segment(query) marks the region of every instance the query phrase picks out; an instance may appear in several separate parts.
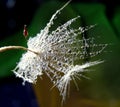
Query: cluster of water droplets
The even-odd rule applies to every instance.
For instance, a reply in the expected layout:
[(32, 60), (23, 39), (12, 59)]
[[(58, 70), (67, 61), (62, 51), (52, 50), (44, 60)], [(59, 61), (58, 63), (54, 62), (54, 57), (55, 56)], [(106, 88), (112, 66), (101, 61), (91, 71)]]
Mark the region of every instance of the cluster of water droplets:
[(16, 75), (24, 80), (24, 82), (27, 81), (32, 83), (36, 82), (37, 76), (41, 76), (44, 74), (46, 74), (57, 88), (59, 89), (60, 93), (60, 94), (63, 98), (63, 102), (65, 100), (68, 88), (69, 89), (70, 82), (72, 79), (76, 85), (76, 79), (80, 79), (81, 76), (86, 77), (81, 73), (84, 72), (86, 68), (90, 67), (103, 62), (104, 61), (85, 62), (87, 63), (81, 64), (80, 64), (82, 59), (84, 59), (87, 57), (93, 57), (102, 52), (107, 45), (108, 44), (95, 44), (94, 42), (94, 38), (90, 38), (86, 39), (82, 34), (86, 31), (94, 27), (95, 25), (88, 26), (86, 27), (72, 28), (71, 26), (74, 22), (80, 18), (80, 16), (78, 16), (68, 21), (64, 24), (60, 26), (59, 25), (55, 31), (50, 32), (50, 27), (54, 24), (54, 20), (57, 14), (60, 14), (60, 12), (70, 1), (63, 6), (63, 7), (56, 11), (56, 12), (52, 17), (46, 27), (42, 30), (34, 37), (29, 39), (28, 42), (28, 49), (30, 49), (38, 53), (39, 54), (37, 54), (30, 52), (26, 52), (22, 57), (20, 61), (14, 71)]

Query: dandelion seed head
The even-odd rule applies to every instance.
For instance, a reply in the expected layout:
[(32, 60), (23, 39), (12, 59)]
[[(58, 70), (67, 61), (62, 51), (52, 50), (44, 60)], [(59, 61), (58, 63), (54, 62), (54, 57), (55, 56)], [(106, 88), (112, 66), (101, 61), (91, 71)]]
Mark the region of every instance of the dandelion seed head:
[[(17, 65), (17, 67), (13, 70), (16, 75), (16, 76), (21, 78), (25, 81), (32, 83), (36, 82), (38, 76), (43, 76), (41, 75), (46, 74), (57, 88), (58, 88), (63, 99), (62, 101), (65, 101), (66, 96), (68, 89), (70, 85), (70, 81), (74, 81), (75, 84), (77, 84), (75, 78), (79, 79), (82, 77), (86, 77), (80, 73), (85, 72), (85, 68), (86, 69), (92, 66), (102, 63), (102, 61), (97, 61), (85, 63), (81, 65), (81, 64), (76, 63), (77, 61), (79, 62), (87, 57), (91, 58), (97, 55), (103, 51), (106, 47), (108, 45), (104, 44), (95, 44), (93, 40), (93, 38), (85, 38), (85, 37), (81, 35), (86, 31), (94, 27), (94, 25), (89, 26), (85, 27), (72, 28), (71, 25), (81, 17), (79, 16), (69, 20), (65, 23), (64, 24), (59, 26), (53, 31), (49, 30), (52, 25), (53, 25), (57, 15), (61, 13), (61, 11), (70, 1), (63, 6), (63, 7), (56, 11), (56, 12), (51, 18), (49, 22), (44, 29), (39, 32), (36, 36), (29, 39), (27, 43), (29, 49), (38, 53), (38, 54), (33, 53), (28, 51), (29, 52), (24, 53), (22, 57)], [(79, 36), (82, 36), (81, 39), (78, 39)], [(89, 48), (90, 52), (87, 51)], [(96, 49), (95, 50), (96, 47), (100, 47)]]

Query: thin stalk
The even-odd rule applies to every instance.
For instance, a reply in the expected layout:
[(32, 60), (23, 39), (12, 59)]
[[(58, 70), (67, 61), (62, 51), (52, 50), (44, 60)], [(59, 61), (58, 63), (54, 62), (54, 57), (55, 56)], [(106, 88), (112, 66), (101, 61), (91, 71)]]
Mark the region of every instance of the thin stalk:
[(5, 46), (0, 48), (0, 52), (3, 52), (9, 50), (19, 49), (32, 52), (32, 53), (39, 54), (39, 53), (29, 49), (22, 46)]

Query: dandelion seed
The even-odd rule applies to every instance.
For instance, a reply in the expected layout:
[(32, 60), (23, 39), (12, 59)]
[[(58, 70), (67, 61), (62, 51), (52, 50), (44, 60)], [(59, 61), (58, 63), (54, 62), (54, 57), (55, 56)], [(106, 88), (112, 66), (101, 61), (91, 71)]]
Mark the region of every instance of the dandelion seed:
[[(80, 18), (80, 16), (78, 16), (74, 18), (69, 20), (65, 23), (62, 25), (57, 27), (56, 30), (52, 31), (49, 30), (52, 25), (54, 24), (54, 20), (56, 19), (58, 14), (60, 14), (63, 9), (68, 5), (70, 1), (69, 0), (63, 7), (56, 11), (56, 13), (52, 16), (50, 20), (44, 29), (39, 32), (35, 37), (29, 39), (27, 43), (28, 47), (27, 49), (21, 48), (28, 51), (27, 52), (23, 54), (19, 62), (16, 67), (13, 71), (17, 77), (19, 77), (23, 79), (24, 80), (23, 84), (26, 81), (31, 83), (35, 83), (37, 79), (38, 76), (43, 76), (41, 75), (45, 74), (50, 78), (53, 83), (58, 89), (63, 99), (61, 100), (64, 102), (68, 91), (69, 89), (70, 81), (74, 81), (75, 84), (78, 88), (76, 81), (76, 79), (80, 79), (81, 77), (88, 78), (81, 74), (87, 70), (84, 69), (90, 68), (88, 67), (94, 66), (103, 62), (104, 61), (96, 61), (85, 63), (81, 65), (75, 62), (79, 61), (77, 60), (85, 59), (86, 56), (93, 57), (100, 53), (106, 48), (107, 44), (97, 44), (93, 43), (93, 38), (88, 38), (78, 39), (77, 37), (84, 33), (86, 31), (94, 27), (96, 25), (93, 25), (85, 27), (80, 27), (76, 29), (71, 27), (71, 26), (74, 22)], [(8, 48), (0, 48), (0, 53)], [(91, 50), (89, 53), (86, 48), (90, 48)], [(95, 50), (93, 49), (97, 47), (99, 47), (100, 48)]]
[(81, 74), (81, 73), (86, 71), (86, 69), (92, 66), (94, 66), (98, 64), (103, 63), (103, 61), (95, 61), (93, 62), (89, 62), (82, 65), (78, 65), (72, 66), (74, 65), (69, 66), (69, 68), (68, 68), (66, 73), (65, 71), (65, 74), (59, 79), (61, 80), (58, 80), (56, 84), (55, 84), (58, 88), (60, 92), (60, 96), (61, 95), (63, 99), (62, 98), (62, 102), (64, 102), (66, 97), (67, 91), (69, 94), (69, 90), (68, 92), (69, 89), (68, 89), (70, 84), (71, 79), (75, 84), (78, 89), (78, 86), (76, 82), (76, 79), (80, 79), (82, 77), (89, 79), (87, 77)]

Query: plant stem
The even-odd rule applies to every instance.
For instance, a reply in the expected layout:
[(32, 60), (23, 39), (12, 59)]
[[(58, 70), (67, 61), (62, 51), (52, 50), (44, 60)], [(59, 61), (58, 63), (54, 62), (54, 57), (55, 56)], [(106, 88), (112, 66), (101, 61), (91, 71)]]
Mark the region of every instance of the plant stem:
[(29, 49), (22, 46), (5, 46), (0, 48), (0, 52), (3, 52), (9, 50), (19, 49), (32, 52), (36, 54), (40, 54), (39, 53)]

